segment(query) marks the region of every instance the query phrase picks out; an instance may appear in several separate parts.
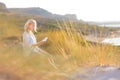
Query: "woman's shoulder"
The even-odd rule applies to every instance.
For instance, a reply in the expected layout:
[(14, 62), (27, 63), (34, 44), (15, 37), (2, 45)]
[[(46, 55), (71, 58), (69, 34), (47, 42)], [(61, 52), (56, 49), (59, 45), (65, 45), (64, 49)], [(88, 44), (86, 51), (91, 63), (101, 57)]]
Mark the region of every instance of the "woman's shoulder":
[(23, 36), (25, 36), (29, 35), (29, 33), (25, 31), (23, 32)]
[(31, 32), (24, 31), (23, 34), (23, 36), (32, 36), (35, 35)]

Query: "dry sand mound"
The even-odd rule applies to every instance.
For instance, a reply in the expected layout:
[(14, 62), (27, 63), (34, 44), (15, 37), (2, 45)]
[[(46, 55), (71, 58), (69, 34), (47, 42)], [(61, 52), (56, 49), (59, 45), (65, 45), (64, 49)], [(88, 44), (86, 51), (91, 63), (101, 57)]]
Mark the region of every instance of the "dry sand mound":
[(12, 73), (8, 72), (0, 72), (0, 80), (22, 80), (21, 77), (18, 76)]
[(93, 67), (87, 70), (86, 72), (82, 73), (81, 72), (81, 71), (76, 72), (78, 73), (72, 74), (71, 79), (74, 80), (74, 79), (77, 80), (120, 80), (120, 68), (112, 66), (95, 66), (97, 67)]

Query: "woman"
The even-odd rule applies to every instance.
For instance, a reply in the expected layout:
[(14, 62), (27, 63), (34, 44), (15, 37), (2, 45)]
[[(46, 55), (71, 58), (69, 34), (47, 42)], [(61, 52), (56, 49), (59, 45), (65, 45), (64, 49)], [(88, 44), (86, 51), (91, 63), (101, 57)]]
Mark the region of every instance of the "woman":
[(44, 44), (43, 43), (47, 41), (48, 38), (47, 37), (45, 38), (41, 41), (37, 42), (35, 35), (34, 36), (33, 31), (38, 32), (36, 31), (37, 27), (37, 24), (35, 20), (31, 19), (29, 19), (24, 26), (23, 40), (23, 48), (26, 54), (27, 52), (27, 54), (34, 53), (43, 53), (41, 54), (46, 55), (47, 58), (51, 65), (55, 68), (57, 68), (55, 65), (53, 58), (50, 54), (45, 51), (44, 51), (37, 46)]
[(41, 41), (37, 42), (35, 35), (33, 33), (34, 31), (37, 32), (36, 30), (37, 28), (37, 24), (35, 20), (31, 19), (29, 19), (24, 26), (23, 40), (23, 48), (26, 53), (35, 53), (46, 52), (44, 51), (37, 46), (39, 46), (43, 44), (45, 42), (47, 41), (45, 40), (49, 39), (47, 37), (45, 38)]

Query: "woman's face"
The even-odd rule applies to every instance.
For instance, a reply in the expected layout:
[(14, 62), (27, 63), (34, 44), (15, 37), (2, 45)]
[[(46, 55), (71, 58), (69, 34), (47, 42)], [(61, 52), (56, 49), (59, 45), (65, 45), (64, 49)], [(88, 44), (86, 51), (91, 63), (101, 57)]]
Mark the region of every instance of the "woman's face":
[(29, 23), (28, 28), (28, 30), (33, 31), (34, 31), (34, 26), (35, 26), (34, 22), (30, 22), (32, 23)]

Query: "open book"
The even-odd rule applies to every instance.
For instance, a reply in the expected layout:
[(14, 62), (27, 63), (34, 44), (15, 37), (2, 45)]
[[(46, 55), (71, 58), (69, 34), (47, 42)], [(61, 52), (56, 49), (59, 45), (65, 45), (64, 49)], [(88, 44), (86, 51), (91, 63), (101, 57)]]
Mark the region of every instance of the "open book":
[(41, 41), (45, 41), (45, 43), (48, 39), (48, 37), (46, 37)]

